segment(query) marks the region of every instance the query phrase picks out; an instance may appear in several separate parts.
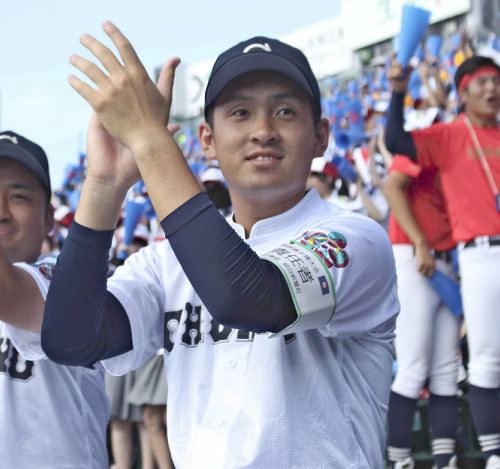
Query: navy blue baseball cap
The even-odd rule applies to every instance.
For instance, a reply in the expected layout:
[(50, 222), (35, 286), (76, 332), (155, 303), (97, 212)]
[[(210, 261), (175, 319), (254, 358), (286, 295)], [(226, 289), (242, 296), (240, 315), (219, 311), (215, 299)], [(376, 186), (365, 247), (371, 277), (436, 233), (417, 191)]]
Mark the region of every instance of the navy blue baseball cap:
[(51, 187), (48, 162), (47, 156), (44, 151), (39, 145), (16, 133), (11, 131), (0, 132), (0, 157), (7, 157), (26, 167), (40, 181), (48, 196), (48, 200), (50, 200), (51, 194)]
[(239, 43), (219, 55), (212, 69), (205, 92), (205, 117), (207, 117), (207, 111), (225, 87), (235, 78), (246, 73), (256, 71), (276, 71), (288, 76), (304, 89), (312, 99), (317, 111), (321, 114), (321, 96), (317, 80), (305, 55), (298, 49), (280, 41), (262, 36), (258, 36)]

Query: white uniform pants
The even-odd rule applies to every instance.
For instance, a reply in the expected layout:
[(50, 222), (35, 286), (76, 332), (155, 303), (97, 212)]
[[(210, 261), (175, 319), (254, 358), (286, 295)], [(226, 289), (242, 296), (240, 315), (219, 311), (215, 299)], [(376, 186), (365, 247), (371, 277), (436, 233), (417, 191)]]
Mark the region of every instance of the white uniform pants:
[[(393, 391), (408, 398), (417, 399), (428, 377), (429, 379), (429, 391), (434, 394), (444, 396), (456, 395), (457, 391), (461, 318), (453, 315), (428, 280), (416, 270), (417, 263), (412, 245), (394, 244), (393, 248), (398, 279), (398, 291), (401, 309), (397, 322), (395, 344), (397, 364), (397, 372), (392, 387)], [(453, 266), (438, 259), (435, 266), (448, 275), (454, 276)]]
[(486, 388), (500, 388), (500, 246), (491, 246), (485, 241), (477, 246), (464, 248), (459, 245), (458, 254), (461, 278), (462, 297), (467, 328), (467, 336), (469, 351), (469, 383), (475, 386)]

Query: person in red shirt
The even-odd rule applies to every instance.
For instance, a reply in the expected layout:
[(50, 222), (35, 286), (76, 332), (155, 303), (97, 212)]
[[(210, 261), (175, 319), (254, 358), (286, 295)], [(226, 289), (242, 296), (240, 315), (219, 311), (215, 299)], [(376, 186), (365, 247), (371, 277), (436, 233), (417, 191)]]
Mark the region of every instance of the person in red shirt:
[(408, 75), (401, 64), (393, 60), (387, 75), (391, 82), (393, 90), (387, 124), (386, 143), (389, 151), (407, 155), (418, 162), (423, 169), (434, 168), (438, 169), (450, 217), (453, 239), (458, 245), (458, 257), (464, 313), (468, 331), (470, 399), (471, 412), (488, 469), (500, 468), (500, 274), (500, 194), (500, 130), (496, 119), (500, 109), (500, 68), (491, 58), (475, 56), (464, 61), (458, 69), (454, 78), (463, 111), (452, 123), (439, 123), (428, 128), (404, 132), (402, 110)]
[(398, 280), (398, 292), (401, 308), (397, 321), (395, 345), (397, 362), (397, 373), (391, 389), (388, 417), (388, 439), (387, 454), (389, 462), (394, 468), (409, 467), (413, 464), (411, 457), (412, 425), (418, 399), (423, 387), (428, 379), (430, 425), (432, 429), (432, 450), (436, 468), (456, 468), (455, 446), (456, 442), (458, 374), (461, 317), (454, 316), (428, 280), (436, 268), (449, 276), (456, 277), (452, 263), (452, 251), (456, 247), (451, 235), (451, 228), (436, 169), (423, 169), (404, 155), (395, 155), (384, 188), (384, 193), (390, 205), (389, 236), (393, 244)]

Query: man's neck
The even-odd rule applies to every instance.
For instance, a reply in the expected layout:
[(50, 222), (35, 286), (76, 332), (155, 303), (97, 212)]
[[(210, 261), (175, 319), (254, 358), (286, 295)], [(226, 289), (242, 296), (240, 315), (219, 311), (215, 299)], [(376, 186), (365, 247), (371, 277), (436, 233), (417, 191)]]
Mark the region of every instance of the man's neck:
[(485, 116), (474, 114), (469, 112), (465, 112), (471, 124), (477, 127), (497, 127), (498, 123), (496, 115), (489, 115)]
[(243, 198), (238, 198), (233, 195), (231, 199), (233, 203), (234, 219), (237, 223), (243, 226), (245, 230), (245, 237), (248, 237), (255, 223), (262, 220), (276, 216), (289, 210), (299, 202), (306, 193), (302, 191), (302, 197), (298, 197), (284, 200), (279, 203), (272, 203), (264, 197), (260, 200), (250, 200)]

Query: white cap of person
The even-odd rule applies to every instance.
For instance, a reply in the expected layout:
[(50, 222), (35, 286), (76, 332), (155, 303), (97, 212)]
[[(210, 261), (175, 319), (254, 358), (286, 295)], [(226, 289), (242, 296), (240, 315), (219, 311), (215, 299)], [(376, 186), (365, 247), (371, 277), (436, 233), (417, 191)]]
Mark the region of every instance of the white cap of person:
[(220, 169), (215, 167), (209, 167), (202, 173), (200, 177), (200, 181), (203, 183), (208, 182), (216, 182), (220, 183), (224, 185), (226, 181)]

